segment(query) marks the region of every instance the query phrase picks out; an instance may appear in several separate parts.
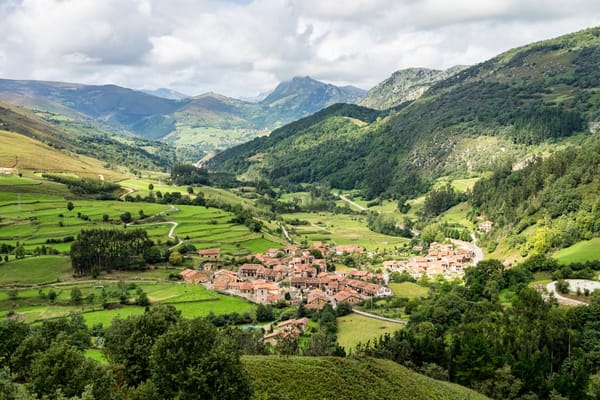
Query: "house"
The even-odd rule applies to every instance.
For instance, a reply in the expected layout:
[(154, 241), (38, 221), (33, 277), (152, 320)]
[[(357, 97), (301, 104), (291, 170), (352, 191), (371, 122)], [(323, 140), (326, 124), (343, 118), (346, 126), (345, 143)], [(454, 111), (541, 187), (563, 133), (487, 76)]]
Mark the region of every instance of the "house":
[(329, 302), (326, 294), (322, 290), (318, 289), (314, 289), (309, 292), (307, 296), (307, 303), (306, 307), (312, 309), (320, 310)]
[(198, 254), (201, 258), (216, 259), (220, 257), (221, 253), (221, 252), (220, 248), (211, 248), (207, 249), (204, 249), (198, 250)]
[(247, 278), (257, 278), (259, 274), (259, 270), (261, 273), (264, 268), (262, 265), (258, 264), (250, 264), (246, 263), (239, 267), (238, 274), (240, 277)]
[(488, 233), (492, 230), (493, 226), (493, 222), (488, 220), (481, 222), (478, 225), (478, 229), (483, 232)]
[(263, 282), (258, 281), (254, 283), (254, 290), (256, 302), (262, 304), (270, 304), (275, 303), (282, 299), (282, 296), (280, 292), (279, 286), (273, 283)]
[(300, 319), (292, 319), (285, 321), (281, 322), (273, 332), (268, 334), (263, 337), (264, 342), (276, 346), (280, 340), (285, 339), (294, 339), (301, 335), (304, 331), (305, 332), (308, 326), (308, 318), (302, 318)]
[(270, 248), (272, 249), (268, 249), (266, 253), (265, 253), (268, 257), (273, 258), (277, 258), (278, 255), (282, 253), (281, 250), (274, 248)]
[(196, 284), (206, 282), (210, 279), (209, 278), (207, 274), (203, 272), (191, 269), (185, 269), (178, 275), (182, 277), (185, 283)]
[(339, 256), (345, 254), (353, 254), (355, 253), (360, 254), (364, 254), (365, 252), (364, 248), (361, 247), (357, 245), (339, 245), (335, 247), (335, 254)]
[(360, 295), (355, 291), (350, 289), (346, 289), (344, 290), (339, 292), (334, 295), (334, 300), (335, 298), (336, 303), (341, 303), (345, 302), (351, 305), (354, 305), (362, 301), (362, 299)]

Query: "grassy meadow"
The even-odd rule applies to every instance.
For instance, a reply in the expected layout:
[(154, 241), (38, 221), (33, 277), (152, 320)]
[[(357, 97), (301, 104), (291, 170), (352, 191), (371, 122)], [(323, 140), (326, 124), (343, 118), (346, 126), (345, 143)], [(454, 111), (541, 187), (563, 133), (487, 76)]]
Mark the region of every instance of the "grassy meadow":
[(400, 283), (390, 283), (388, 285), (395, 295), (400, 297), (413, 298), (426, 297), (429, 293), (429, 288), (421, 286), (415, 283), (409, 282), (404, 282)]
[(594, 239), (579, 242), (567, 248), (557, 251), (553, 256), (559, 263), (564, 264), (579, 262), (583, 262), (595, 260), (600, 260), (600, 238), (592, 238)]
[(353, 313), (337, 318), (338, 324), (338, 343), (348, 352), (355, 348), (357, 344), (366, 342), (374, 339), (386, 333), (390, 333), (403, 328), (403, 325), (396, 323), (378, 320)]

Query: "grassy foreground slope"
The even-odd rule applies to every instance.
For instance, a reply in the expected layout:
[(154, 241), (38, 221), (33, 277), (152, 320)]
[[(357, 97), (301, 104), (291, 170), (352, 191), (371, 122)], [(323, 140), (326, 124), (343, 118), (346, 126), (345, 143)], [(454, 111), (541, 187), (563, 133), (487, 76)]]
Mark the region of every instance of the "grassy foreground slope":
[(255, 399), (325, 399), (332, 400), (373, 399), (416, 400), (423, 399), (466, 400), (487, 399), (487, 397), (461, 386), (435, 380), (411, 371), (400, 365), (388, 360), (366, 358), (362, 359), (326, 357), (245, 356), (242, 360), (251, 378)]

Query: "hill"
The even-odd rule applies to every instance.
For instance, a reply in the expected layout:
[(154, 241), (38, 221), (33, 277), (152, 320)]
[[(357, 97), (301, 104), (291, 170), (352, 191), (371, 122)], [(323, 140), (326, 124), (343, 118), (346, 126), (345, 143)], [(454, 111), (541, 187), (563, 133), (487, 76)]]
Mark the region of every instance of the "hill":
[(404, 367), (391, 361), (365, 358), (360, 359), (323, 357), (244, 356), (242, 361), (251, 378), (255, 399), (326, 399), (330, 400), (371, 399), (392, 399), (396, 400), (439, 399), (451, 400), (486, 399), (486, 397), (471, 390), (457, 385), (435, 380), (411, 371)]
[(444, 80), (468, 67), (466, 66), (457, 66), (444, 70), (437, 70), (425, 68), (411, 68), (400, 70), (395, 72), (388, 78), (369, 90), (367, 94), (358, 104), (365, 107), (382, 110), (394, 107), (408, 101), (413, 101), (420, 97), (435, 83)]
[[(151, 169), (156, 170), (163, 169), (172, 162), (174, 156), (173, 151), (163, 144), (130, 136), (125, 136), (113, 134), (93, 125), (88, 120), (80, 121), (62, 115), (40, 111), (33, 111), (5, 103), (0, 103), (0, 129), (16, 133), (27, 137), (45, 145), (40, 148), (57, 150), (65, 154), (71, 152), (71, 157), (75, 155), (100, 159), (107, 165), (128, 167), (132, 169)], [(30, 160), (38, 166), (46, 162), (42, 157), (37, 160)], [(60, 163), (53, 166), (48, 165), (50, 169), (61, 168)], [(19, 154), (12, 152), (13, 164), (14, 156)], [(26, 148), (34, 142), (29, 141)], [(99, 169), (106, 170), (106, 166)], [(20, 139), (23, 145), (25, 140)]]
[[(251, 170), (278, 183), (325, 182), (343, 189), (361, 189), (368, 198), (378, 196), (395, 197), (423, 192), (434, 177), (449, 174), (462, 175), (491, 169), (498, 161), (506, 158), (510, 162), (516, 162), (537, 150), (536, 145), (559, 142), (579, 132), (587, 132), (590, 127), (597, 127), (600, 116), (600, 93), (597, 89), (600, 79), (597, 65), (600, 58), (600, 28), (594, 28), (511, 50), (483, 63), (468, 68), (434, 85), (418, 99), (391, 110), (387, 116), (366, 124), (357, 124), (336, 114), (311, 121), (313, 125), (293, 124), (272, 133), (273, 138), (250, 151), (230, 150), (217, 157), (211, 167), (241, 173)], [(275, 134), (286, 131), (285, 138)], [(490, 143), (486, 148), (479, 143)]]
[(189, 98), (182, 98), (177, 94), (158, 90), (150, 94), (113, 85), (87, 85), (57, 82), (23, 81), (0, 79), (0, 101), (63, 115), (75, 120), (88, 122), (120, 134), (125, 130), (150, 139), (163, 139), (185, 150), (179, 153), (181, 159), (197, 160), (207, 152), (230, 147), (267, 133), (271, 129), (313, 113), (328, 105), (338, 102), (355, 103), (364, 96), (365, 91), (351, 87), (338, 87), (305, 77), (282, 83), (261, 102), (248, 102), (211, 93)]

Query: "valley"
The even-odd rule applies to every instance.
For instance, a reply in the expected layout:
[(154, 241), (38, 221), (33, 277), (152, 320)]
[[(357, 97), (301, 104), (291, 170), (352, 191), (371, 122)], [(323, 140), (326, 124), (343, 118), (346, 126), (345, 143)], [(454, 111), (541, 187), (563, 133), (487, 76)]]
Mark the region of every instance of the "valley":
[[(86, 85), (36, 81), (0, 80), (0, 124), (0, 356), (0, 384), (33, 396), (71, 395), (101, 399), (182, 398), (196, 390), (208, 398), (333, 398), (403, 398), (592, 399), (600, 386), (598, 351), (600, 297), (595, 288), (600, 275), (600, 140), (595, 129), (600, 113), (597, 65), (600, 53), (600, 28), (589, 29), (510, 50), (482, 63), (445, 70), (401, 69), (368, 92), (349, 86), (334, 86), (303, 76), (284, 82), (258, 102), (241, 101), (212, 93), (191, 97), (170, 91), (155, 92), (169, 99), (113, 85)], [(89, 375), (40, 385), (63, 356)], [(211, 376), (212, 382), (196, 385), (198, 376)]]

